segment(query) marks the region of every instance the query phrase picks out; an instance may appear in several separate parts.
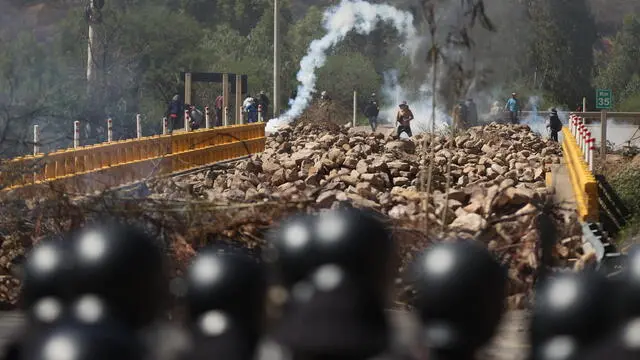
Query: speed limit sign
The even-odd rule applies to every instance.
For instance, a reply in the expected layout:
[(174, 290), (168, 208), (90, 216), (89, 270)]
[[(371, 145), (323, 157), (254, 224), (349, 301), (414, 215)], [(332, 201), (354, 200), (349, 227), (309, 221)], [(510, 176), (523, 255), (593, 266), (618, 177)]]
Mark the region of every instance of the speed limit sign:
[(611, 109), (613, 104), (612, 90), (608, 89), (598, 89), (596, 92), (596, 108), (599, 109)]

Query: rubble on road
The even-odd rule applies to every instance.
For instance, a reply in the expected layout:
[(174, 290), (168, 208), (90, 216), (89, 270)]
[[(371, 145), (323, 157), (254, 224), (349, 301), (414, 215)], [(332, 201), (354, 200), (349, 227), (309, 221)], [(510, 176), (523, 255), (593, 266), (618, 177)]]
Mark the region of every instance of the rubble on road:
[[(55, 193), (48, 199), (21, 203), (13, 207), (3, 204), (5, 213), (0, 222), (0, 304), (16, 304), (19, 286), (14, 270), (25, 252), (42, 238), (103, 218), (106, 214), (142, 224), (165, 245), (173, 261), (174, 274), (178, 276), (201, 245), (227, 243), (259, 250), (264, 244), (265, 231), (283, 218), (295, 212), (315, 212), (348, 204), (374, 209), (387, 215), (398, 245), (397, 267), (402, 271), (432, 241), (456, 238), (468, 238), (484, 242), (509, 268), (509, 307), (524, 308), (539, 265), (539, 240), (536, 224), (540, 206), (549, 200), (544, 177), (551, 165), (561, 162), (561, 149), (557, 143), (549, 142), (536, 135), (526, 126), (493, 124), (472, 128), (453, 137), (445, 134), (433, 137), (433, 147), (427, 135), (418, 135), (409, 140), (354, 130), (340, 125), (344, 119), (334, 117), (328, 121), (315, 121), (324, 110), (317, 108), (318, 114), (304, 115), (299, 121), (283, 127), (267, 138), (265, 152), (235, 163), (215, 164), (201, 172), (146, 182), (151, 195), (143, 199), (124, 198), (116, 192), (74, 201), (65, 194)], [(555, 265), (559, 267), (584, 267), (594, 260), (591, 253), (584, 254), (580, 229), (574, 212), (555, 211), (559, 240), (554, 250)], [(430, 163), (433, 167), (429, 197), (423, 189)], [(399, 278), (396, 283), (398, 289), (411, 289)], [(402, 295), (410, 295), (410, 291), (403, 291), (396, 297), (401, 304), (405, 300)], [(433, 148), (433, 162), (428, 161)]]
[[(535, 225), (537, 206), (548, 200), (545, 177), (551, 166), (560, 162), (561, 150), (558, 144), (544, 140), (525, 126), (492, 124), (482, 127), (475, 127), (455, 137), (435, 136), (432, 178), (427, 215), (424, 210), (426, 195), (420, 189), (428, 168), (430, 141), (422, 135), (406, 140), (371, 133), (355, 132), (331, 122), (300, 121), (281, 128), (268, 138), (264, 152), (247, 160), (217, 167), (180, 180), (170, 179), (150, 184), (154, 199), (163, 200), (191, 198), (224, 206), (237, 203), (259, 204), (267, 202), (302, 203), (307, 211), (335, 208), (346, 202), (358, 207), (373, 208), (389, 216), (398, 232), (400, 268), (404, 269), (410, 260), (425, 247), (435, 230), (446, 229), (443, 237), (478, 238), (510, 265), (510, 305), (515, 308), (523, 308), (526, 295), (531, 289), (538, 264), (538, 237)], [(558, 222), (562, 240), (555, 252), (558, 267), (570, 267), (583, 255), (579, 227), (574, 215), (566, 214)], [(429, 218), (430, 232), (424, 232), (425, 216)], [(449, 192), (445, 193), (447, 176), (450, 180)]]

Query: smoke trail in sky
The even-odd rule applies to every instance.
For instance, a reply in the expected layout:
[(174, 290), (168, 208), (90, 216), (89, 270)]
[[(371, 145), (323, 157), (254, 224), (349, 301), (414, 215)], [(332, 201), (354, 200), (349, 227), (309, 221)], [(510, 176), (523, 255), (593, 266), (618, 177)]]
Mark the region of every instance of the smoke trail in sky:
[(270, 132), (275, 131), (279, 125), (287, 124), (302, 114), (311, 102), (317, 79), (316, 70), (324, 65), (327, 59), (327, 52), (343, 40), (351, 30), (363, 35), (370, 34), (380, 22), (391, 23), (401, 36), (405, 38), (405, 51), (413, 51), (417, 45), (416, 29), (413, 25), (413, 17), (411, 13), (400, 10), (392, 6), (384, 4), (373, 4), (360, 0), (343, 0), (339, 5), (329, 8), (324, 14), (324, 27), (327, 32), (322, 38), (312, 41), (306, 54), (301, 61), (299, 70), (297, 74), (297, 79), (300, 83), (297, 90), (297, 97), (292, 101), (289, 109), (281, 117), (268, 121), (266, 130)]

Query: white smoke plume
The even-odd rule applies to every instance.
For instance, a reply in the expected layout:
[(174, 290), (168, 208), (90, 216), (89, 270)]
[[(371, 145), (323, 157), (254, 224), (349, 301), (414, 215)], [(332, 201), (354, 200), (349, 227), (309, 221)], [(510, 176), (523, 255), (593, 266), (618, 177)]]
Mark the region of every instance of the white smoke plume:
[(343, 0), (340, 4), (325, 11), (323, 25), (327, 32), (322, 38), (312, 41), (306, 54), (301, 61), (299, 70), (297, 74), (297, 79), (300, 83), (297, 90), (297, 97), (292, 101), (289, 109), (279, 118), (268, 121), (266, 128), (266, 132), (274, 132), (279, 125), (287, 124), (302, 114), (311, 102), (317, 79), (316, 70), (325, 64), (328, 51), (342, 41), (349, 32), (354, 31), (365, 36), (372, 32), (380, 22), (386, 22), (392, 24), (399, 33), (405, 40), (405, 51), (412, 53), (417, 45), (416, 30), (413, 24), (413, 17), (411, 13), (400, 10), (392, 6), (384, 4), (373, 4), (360, 0)]
[[(380, 119), (384, 122), (394, 124), (396, 114), (399, 108), (398, 106), (403, 100), (407, 102), (414, 115), (415, 119), (412, 123), (412, 129), (415, 134), (427, 131), (431, 131), (432, 107), (432, 103), (431, 84), (426, 84), (421, 86), (418, 92), (409, 91), (400, 84), (397, 70), (390, 70), (383, 74), (383, 85), (381, 91), (382, 98), (384, 106), (380, 112)], [(451, 124), (451, 118), (447, 113), (438, 106), (436, 109), (436, 131), (445, 127)]]

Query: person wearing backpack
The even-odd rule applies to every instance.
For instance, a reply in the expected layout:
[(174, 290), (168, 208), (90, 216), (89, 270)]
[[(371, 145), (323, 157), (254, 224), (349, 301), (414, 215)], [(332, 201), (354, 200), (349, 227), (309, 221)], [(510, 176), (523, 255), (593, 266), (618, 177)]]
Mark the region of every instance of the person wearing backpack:
[(563, 125), (561, 121), (558, 116), (557, 110), (555, 108), (551, 109), (551, 113), (547, 127), (550, 129), (550, 137), (552, 141), (558, 142), (558, 134), (561, 130)]

